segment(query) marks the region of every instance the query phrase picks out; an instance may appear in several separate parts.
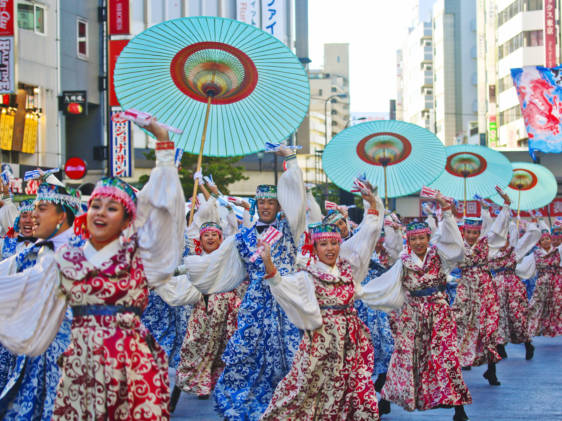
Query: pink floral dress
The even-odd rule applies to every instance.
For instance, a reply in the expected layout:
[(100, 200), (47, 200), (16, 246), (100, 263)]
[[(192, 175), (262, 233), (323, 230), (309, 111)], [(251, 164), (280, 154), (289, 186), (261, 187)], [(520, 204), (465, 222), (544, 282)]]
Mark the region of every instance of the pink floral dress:
[[(71, 335), (71, 344), (62, 357), (62, 377), (57, 390), (53, 420), (168, 420), (169, 389), (167, 357), (163, 349), (153, 340), (148, 331), (141, 323), (140, 316), (147, 303), (149, 293), (141, 259), (136, 253), (137, 247), (136, 236), (130, 241), (121, 246), (118, 252), (101, 265), (101, 269), (93, 266), (85, 257), (83, 248), (67, 244), (57, 252), (56, 258), (61, 274), (61, 290), (74, 312)], [(80, 315), (80, 306), (96, 306), (106, 309), (110, 306), (122, 306), (127, 309), (112, 315)]]
[(382, 397), (403, 407), (408, 411), (429, 409), (444, 405), (458, 406), (471, 403), (471, 397), (462, 377), (457, 345), (457, 330), (445, 290), (446, 273), (436, 247), (430, 247), (422, 266), (416, 263), (411, 253), (404, 253), (401, 257), (403, 266), (402, 285), (406, 291), (406, 301), (399, 316), (394, 320), (393, 327), (395, 334), (395, 347), (388, 370), (386, 382), (382, 391)]
[(556, 249), (549, 254), (545, 254), (543, 250), (537, 249), (534, 253), (535, 261), (538, 272), (538, 276), (529, 309), (529, 332), (531, 336), (556, 336), (562, 334), (562, 274), (560, 264), (560, 250)]
[(313, 277), (314, 287), (322, 318), (322, 326), (315, 330), (305, 332), (290, 371), (278, 385), (262, 420), (379, 420), (376, 394), (371, 377), (374, 363), (373, 348), (368, 330), (358, 317), (354, 305), (354, 286), (349, 265), (340, 259), (338, 265), (340, 272), (339, 277), (311, 268), (307, 269)]
[(479, 239), (475, 245), (471, 247), (465, 244), (466, 253), (464, 261), (459, 264), (462, 274), (458, 284), (455, 300), (452, 306), (457, 326), (460, 360), (462, 366), (478, 366), (485, 363), (499, 361), (501, 358), (496, 350), (499, 319), (499, 300), (495, 289), (495, 285), (490, 274), (488, 264), (488, 239), (484, 236)]
[(517, 264), (514, 246), (509, 248), (501, 249), (494, 259), (489, 261), (489, 266), (494, 274), (494, 282), (499, 300), (499, 322), (496, 339), (498, 344), (505, 344), (509, 342), (515, 344), (524, 343), (530, 340), (528, 333), (528, 300), (525, 286), (519, 277), (516, 275), (515, 270)]

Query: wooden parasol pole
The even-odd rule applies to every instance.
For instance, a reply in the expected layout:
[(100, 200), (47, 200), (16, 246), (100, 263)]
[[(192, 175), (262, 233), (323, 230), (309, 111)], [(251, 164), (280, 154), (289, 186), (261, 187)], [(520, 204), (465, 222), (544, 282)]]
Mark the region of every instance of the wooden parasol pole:
[(388, 209), (388, 202), (387, 183), (387, 165), (383, 165), (384, 177), (384, 186), (385, 204), (385, 209)]
[(517, 229), (517, 232), (519, 232), (520, 212), (520, 203), (521, 193), (521, 189), (518, 189), (518, 197), (517, 214), (517, 221), (516, 225)]
[(466, 218), (467, 214), (467, 177), (465, 176), (463, 177), (464, 181), (464, 202), (463, 217)]
[[(201, 170), (204, 146), (206, 138), (206, 134), (208, 123), (212, 98), (212, 96), (208, 96), (208, 100), (207, 105), (205, 118), (203, 131), (201, 139), (200, 151), (198, 157), (196, 173)], [(198, 189), (198, 181), (194, 179), (194, 185), (189, 220), (189, 224), (190, 226), (193, 220), (196, 198), (197, 193)]]

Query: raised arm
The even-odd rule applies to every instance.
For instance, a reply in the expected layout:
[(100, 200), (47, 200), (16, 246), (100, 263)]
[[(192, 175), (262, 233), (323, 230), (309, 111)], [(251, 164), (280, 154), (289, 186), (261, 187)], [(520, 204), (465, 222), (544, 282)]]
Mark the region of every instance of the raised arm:
[(443, 218), (439, 225), (438, 229), (435, 236), (436, 240), (435, 245), (441, 258), (450, 266), (454, 266), (454, 264), (448, 264), (463, 261), (465, 252), (464, 245), (464, 241), (451, 210), (443, 210)]
[(519, 262), (528, 254), (537, 243), (540, 239), (541, 233), (537, 225), (533, 223), (529, 223), (526, 227), (526, 230), (523, 236), (517, 239), (514, 249), (516, 257), (516, 261)]
[(217, 201), (215, 197), (211, 196), (210, 195), (209, 199), (202, 203), (201, 203), (199, 207), (194, 214), (192, 223), (188, 226), (187, 231), (188, 236), (190, 240), (198, 239), (200, 230), (202, 224), (206, 222), (214, 222), (220, 225), (220, 220)]
[(312, 193), (311, 189), (306, 189), (306, 196), (308, 212), (307, 224), (317, 223), (321, 222), (323, 217), (320, 206), (314, 197)]
[(137, 216), (135, 225), (138, 235), (139, 254), (143, 262), (146, 277), (150, 286), (158, 287), (170, 277), (181, 260), (184, 244), (183, 236), (185, 224), (185, 200), (177, 169), (174, 164), (174, 152), (173, 143), (169, 142), (167, 132), (155, 124), (150, 124), (150, 128), (158, 139), (156, 154), (156, 166), (152, 171), (148, 182), (137, 196)]
[(9, 229), (9, 228), (13, 226), (15, 220), (18, 215), (18, 211), (17, 208), (9, 196), (1, 200), (2, 205), (0, 208), (0, 235), (5, 235)]
[(509, 205), (505, 205), (490, 227), (486, 234), (488, 241), (488, 258), (493, 259), (505, 245), (508, 239), (510, 216), (510, 210)]
[(279, 178), (277, 195), (280, 206), (284, 213), (289, 225), (295, 243), (298, 243), (306, 227), (306, 199), (305, 188), (302, 173), (297, 162), (296, 155), (291, 153), (292, 150), (283, 148), (277, 153), (285, 157), (287, 169)]

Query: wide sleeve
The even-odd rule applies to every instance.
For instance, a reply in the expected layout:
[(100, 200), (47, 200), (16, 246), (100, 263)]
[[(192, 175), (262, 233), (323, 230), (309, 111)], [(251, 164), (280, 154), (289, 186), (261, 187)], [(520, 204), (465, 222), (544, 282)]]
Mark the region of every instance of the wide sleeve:
[(168, 281), (154, 290), (167, 304), (173, 306), (192, 305), (197, 303), (203, 295), (192, 284), (186, 274), (181, 274), (183, 275), (173, 276)]
[(443, 211), (443, 217), (435, 234), (436, 240), (435, 245), (441, 258), (444, 260), (446, 265), (451, 266), (456, 266), (452, 263), (461, 262), (464, 258), (465, 252), (463, 239), (451, 210)]
[(251, 228), (252, 226), (252, 218), (249, 211), (246, 209), (244, 209), (243, 214), (243, 226), (246, 228)]
[(283, 211), (288, 222), (293, 239), (297, 244), (306, 227), (306, 201), (305, 188), (302, 173), (295, 158), (286, 160), (287, 166), (287, 170), (280, 177), (278, 183), (278, 190), (277, 194), (279, 203)]
[(32, 267), (19, 273), (8, 275), (0, 275), (0, 341), (7, 349), (16, 354), (36, 356), (44, 352), (54, 339), (60, 327), (66, 311), (66, 298), (60, 293), (59, 284), (59, 271), (52, 251), (44, 249), (39, 253), (36, 264)]
[(516, 275), (522, 279), (529, 279), (533, 278), (536, 274), (537, 270), (536, 266), (536, 262), (534, 253), (532, 253), (522, 258), (520, 262), (516, 266), (515, 271)]
[(510, 216), (510, 209), (508, 206), (504, 206), (499, 214), (491, 225), (486, 233), (488, 244), (488, 259), (493, 260), (501, 249), (505, 246), (508, 239)]
[(516, 262), (520, 262), (532, 249), (537, 243), (541, 237), (541, 233), (537, 225), (533, 223), (529, 223), (526, 230), (525, 234), (517, 240), (516, 244), (514, 248), (515, 253), (516, 257)]
[(238, 219), (234, 211), (230, 209), (227, 213), (225, 219), (225, 223), (223, 228), (225, 237), (227, 237), (233, 235), (237, 232), (239, 228)]
[(156, 150), (157, 161), (156, 166), (152, 171), (149, 181), (139, 193), (137, 199), (137, 215), (135, 226), (138, 236), (139, 254), (143, 262), (145, 274), (150, 286), (155, 288), (159, 286), (171, 276), (181, 259), (184, 246), (185, 208), (185, 201), (183, 191), (174, 162), (174, 150), (169, 150)]
[(384, 207), (380, 198), (377, 196), (376, 200), (377, 215), (366, 213), (356, 233), (342, 244), (340, 248), (340, 256), (349, 262), (351, 266), (356, 292), (360, 292), (361, 287), (361, 283), (365, 278), (368, 271), (370, 260), (381, 232), (383, 223)]
[(3, 205), (0, 209), (0, 235), (5, 235), (9, 229), (9, 228), (13, 226), (15, 220), (18, 215), (18, 211), (16, 207), (11, 198), (4, 198), (3, 201)]
[(402, 260), (398, 259), (394, 265), (387, 271), (380, 276), (372, 279), (364, 286), (358, 296), (364, 303), (371, 307), (382, 311), (389, 312), (393, 310), (401, 308), (405, 300), (405, 292), (402, 286), (403, 267)]
[(389, 263), (392, 265), (398, 258), (403, 249), (403, 240), (402, 235), (400, 229), (385, 224), (383, 228), (385, 233), (383, 247), (387, 251), (389, 258)]
[(493, 223), (493, 219), (490, 214), (489, 210), (487, 209), (482, 208), (481, 212), (482, 224), (482, 232), (486, 233), (487, 232), (488, 232)]
[(206, 222), (212, 222), (220, 224), (220, 218), (219, 214), (217, 201), (215, 197), (211, 196), (208, 200), (203, 201), (194, 214), (193, 220), (191, 224), (187, 228), (188, 237), (191, 239), (198, 239), (201, 225)]
[(312, 276), (308, 272), (302, 271), (280, 277), (279, 272), (268, 280), (271, 292), (275, 299), (283, 309), (292, 323), (298, 328), (302, 330), (314, 330), (318, 328), (322, 325), (322, 318), (319, 305), (315, 293), (314, 282)]
[(314, 197), (311, 191), (307, 189), (306, 196), (308, 212), (307, 224), (317, 223), (321, 222), (323, 217), (320, 206)]
[(206, 295), (223, 292), (232, 291), (247, 277), (247, 273), (244, 263), (240, 257), (236, 244), (236, 236), (231, 236), (223, 241), (220, 247), (216, 250), (209, 254), (199, 256), (195, 255), (188, 256), (184, 258), (184, 263), (180, 271), (187, 273), (191, 282), (201, 293)]

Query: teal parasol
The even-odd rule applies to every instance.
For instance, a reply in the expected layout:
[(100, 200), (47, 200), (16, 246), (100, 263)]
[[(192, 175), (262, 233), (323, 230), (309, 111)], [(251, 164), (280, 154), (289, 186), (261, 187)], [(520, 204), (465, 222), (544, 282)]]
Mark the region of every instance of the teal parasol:
[(434, 134), (419, 126), (401, 121), (389, 120), (381, 120), (362, 123), (348, 128), (339, 133), (329, 142), (324, 151), (322, 159), (323, 168), (329, 178), (342, 189), (349, 191), (353, 189), (353, 182), (358, 174), (365, 174), (368, 181), (377, 186), (384, 186), (385, 202), (390, 197), (400, 197), (419, 191), (423, 185), (427, 185), (440, 175), (445, 164), (446, 155), (444, 146)]
[[(556, 197), (557, 191), (557, 183), (556, 179), (550, 170), (543, 166), (538, 164), (521, 162), (514, 162), (512, 165), (512, 176), (511, 181), (505, 191), (512, 201), (511, 208), (518, 211), (518, 215), (520, 210), (526, 211), (541, 208), (547, 205)], [(491, 197), (491, 200), (498, 204), (503, 204), (503, 199), (497, 194)]]
[[(440, 190), (444, 195), (452, 197), (458, 200), (466, 200), (476, 195), (486, 198), (496, 194), (495, 186), (506, 187), (511, 177), (511, 165), (509, 160), (499, 152), (484, 146), (474, 145), (454, 145), (446, 148), (447, 158), (444, 172), (429, 187)], [(466, 202), (464, 209), (466, 215)]]

